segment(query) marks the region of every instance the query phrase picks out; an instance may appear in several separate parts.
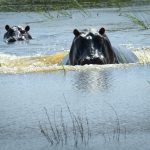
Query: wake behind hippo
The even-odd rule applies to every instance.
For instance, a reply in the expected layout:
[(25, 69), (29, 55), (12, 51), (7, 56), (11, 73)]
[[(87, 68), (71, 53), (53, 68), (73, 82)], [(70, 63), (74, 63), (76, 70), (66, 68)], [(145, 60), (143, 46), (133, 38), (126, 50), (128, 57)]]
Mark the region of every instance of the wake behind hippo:
[(105, 35), (105, 30), (106, 29), (102, 28), (97, 32), (93, 32), (92, 30), (88, 30), (80, 32), (76, 28), (73, 32), (75, 36), (73, 40), (69, 55), (69, 61), (70, 65), (77, 65), (94, 64), (101, 64), (99, 65), (106, 64), (111, 64), (118, 63), (117, 57), (116, 56), (114, 52), (110, 42), (106, 34)]
[(31, 35), (27, 32), (31, 29), (29, 28), (31, 27), (27, 26), (25, 28), (21, 26), (13, 26), (11, 27), (8, 25), (5, 26), (6, 32), (4, 35), (4, 41), (7, 43), (12, 43), (16, 41), (21, 41), (28, 40), (32, 39)]

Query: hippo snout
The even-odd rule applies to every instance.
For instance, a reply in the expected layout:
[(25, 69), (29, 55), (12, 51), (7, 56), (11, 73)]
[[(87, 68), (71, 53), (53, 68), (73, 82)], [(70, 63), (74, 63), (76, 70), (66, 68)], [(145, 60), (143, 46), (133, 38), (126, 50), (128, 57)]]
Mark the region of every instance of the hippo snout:
[(10, 37), (5, 41), (9, 43), (10, 42), (15, 42), (17, 40), (13, 37)]
[(105, 62), (103, 58), (97, 57), (93, 57), (95, 58), (86, 58), (81, 61), (81, 65), (84, 65), (89, 64), (87, 65), (92, 64), (105, 64)]

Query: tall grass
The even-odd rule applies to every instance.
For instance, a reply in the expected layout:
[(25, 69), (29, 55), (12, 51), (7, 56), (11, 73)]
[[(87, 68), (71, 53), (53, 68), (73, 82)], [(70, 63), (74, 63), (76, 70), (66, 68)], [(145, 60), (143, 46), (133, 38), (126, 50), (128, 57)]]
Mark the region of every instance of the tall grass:
[(78, 115), (72, 112), (72, 111), (69, 105), (66, 100), (65, 95), (64, 97), (66, 106), (68, 114), (66, 115), (69, 115), (70, 119), (67, 116), (67, 122), (65, 119), (64, 114), (62, 108), (59, 113), (56, 118), (55, 110), (53, 114), (50, 118), (50, 115), (45, 107), (44, 109), (46, 116), (47, 120), (46, 123), (43, 123), (39, 122), (39, 127), (42, 134), (47, 140), (50, 144), (51, 146), (62, 145), (62, 146), (67, 145), (74, 145), (75, 148), (79, 147), (79, 145), (88, 146), (91, 141), (92, 137), (99, 135), (103, 137), (105, 142), (106, 141), (115, 140), (120, 141), (120, 137), (123, 132), (125, 138), (126, 136), (126, 128), (121, 126), (120, 120), (116, 110), (115, 109), (111, 104), (107, 103), (106, 104), (111, 108), (115, 115), (115, 125), (108, 123), (105, 124), (97, 121), (96, 119), (95, 126), (93, 124), (86, 115)]
[(119, 7), (123, 6), (147, 4), (150, 2), (149, 0), (136, 0), (138, 1), (132, 0), (125, 0), (127, 1), (121, 0), (110, 0), (106, 1), (100, 0), (0, 0), (0, 11), (45, 11), (45, 9), (50, 11), (51, 10), (64, 10), (72, 8), (76, 8), (81, 10), (84, 11), (83, 8), (100, 7)]

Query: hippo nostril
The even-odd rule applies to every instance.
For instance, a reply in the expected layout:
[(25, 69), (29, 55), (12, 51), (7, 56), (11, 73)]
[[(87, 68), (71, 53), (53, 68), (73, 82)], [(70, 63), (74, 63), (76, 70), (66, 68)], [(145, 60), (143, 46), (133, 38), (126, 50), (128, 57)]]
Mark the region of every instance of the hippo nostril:
[(21, 35), (22, 34), (25, 34), (25, 30), (20, 30)]
[(98, 58), (94, 58), (92, 61), (93, 64), (104, 64), (103, 59)]
[(95, 58), (85, 59), (82, 61), (81, 60), (81, 65), (92, 64), (104, 64), (104, 60), (98, 57)]
[(82, 62), (81, 60), (81, 65), (83, 65), (90, 64), (90, 60), (86, 59), (85, 58)]

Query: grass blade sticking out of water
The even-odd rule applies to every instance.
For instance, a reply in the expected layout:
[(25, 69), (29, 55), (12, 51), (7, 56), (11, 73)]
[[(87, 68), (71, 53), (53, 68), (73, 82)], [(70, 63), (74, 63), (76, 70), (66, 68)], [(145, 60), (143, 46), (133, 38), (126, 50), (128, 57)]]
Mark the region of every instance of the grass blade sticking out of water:
[[(90, 142), (91, 134), (96, 136), (97, 135), (102, 135), (104, 138), (105, 142), (110, 141), (111, 139), (111, 134), (112, 136), (112, 140), (117, 140), (115, 141), (120, 142), (120, 138), (122, 133), (124, 133), (126, 139), (126, 127), (122, 128), (121, 125), (119, 116), (117, 112), (113, 106), (107, 102), (105, 102), (111, 109), (115, 115), (114, 125), (111, 123), (102, 123), (102, 124), (96, 121), (97, 123), (92, 125), (92, 123), (89, 127), (89, 119), (81, 114), (77, 114), (73, 113), (64, 95), (66, 105), (67, 109), (66, 110), (69, 114), (67, 118), (67, 120), (66, 121), (63, 114), (62, 107), (60, 112), (61, 113), (57, 113), (56, 115), (54, 110), (53, 120), (50, 116), (46, 108), (44, 108), (46, 115), (46, 117), (47, 121), (43, 123), (39, 122), (39, 127), (42, 134), (47, 140), (50, 144), (52, 146), (56, 146), (60, 144), (63, 145), (61, 146), (66, 145), (70, 146), (74, 145), (74, 148), (78, 148), (82, 143), (86, 148)], [(98, 125), (103, 125), (99, 128), (96, 128), (100, 126)], [(57, 114), (59, 115), (60, 114), (60, 118), (59, 120), (59, 116), (57, 116)]]
[(62, 130), (64, 137), (65, 144), (67, 144), (68, 137), (67, 126), (65, 123), (63, 117), (64, 119), (62, 109), (61, 107), (61, 124)]
[(44, 107), (45, 112), (50, 126), (50, 128), (52, 132), (54, 139), (58, 145), (59, 142), (57, 134), (55, 130), (55, 126), (53, 125), (52, 124), (52, 123), (49, 116), (46, 108)]
[(82, 4), (81, 6), (77, 0), (73, 0), (73, 5), (76, 5), (78, 9), (86, 15), (87, 15), (87, 13), (83, 7), (82, 8)]
[(61, 64), (62, 68), (62, 69), (64, 72), (64, 74), (66, 74), (66, 70), (63, 64)]
[(145, 29), (149, 29), (149, 27), (147, 23), (146, 25), (146, 21), (144, 21), (138, 17), (137, 16), (128, 14), (127, 16), (126, 14), (127, 18), (128, 18), (135, 24), (141, 27), (141, 28), (147, 30)]
[(150, 81), (146, 81), (149, 83), (150, 85)]
[[(82, 14), (83, 16), (88, 14), (87, 13), (87, 12), (77, 0), (72, 0), (67, 2), (69, 3), (66, 3), (66, 5), (62, 3), (62, 6), (60, 2), (60, 4), (55, 3), (57, 4), (51, 4), (51, 8), (48, 1), (47, 0), (43, 0), (43, 8), (45, 13), (44, 15), (48, 17), (50, 19), (52, 19), (56, 17), (58, 18), (62, 16), (63, 17), (67, 17), (71, 18), (72, 16), (71, 11), (67, 10), (69, 8), (75, 8), (79, 10)], [(57, 15), (55, 16), (54, 17), (51, 13), (51, 10), (53, 10), (57, 12)]]
[(54, 142), (50, 135), (49, 134), (48, 130), (46, 127), (44, 128), (39, 121), (39, 127), (41, 132), (50, 144), (53, 145), (54, 143)]
[[(80, 11), (80, 13), (84, 16), (88, 15), (87, 14), (87, 12), (80, 3), (76, 0), (72, 0), (70, 1), (67, 3), (65, 3), (67, 4), (63, 6), (61, 5), (54, 5), (52, 6), (52, 10), (56, 11), (57, 13), (57, 18), (62, 17), (67, 17), (71, 18), (72, 16), (72, 14), (70, 10), (67, 9), (70, 8), (74, 8)], [(51, 16), (50, 13), (51, 10), (50, 9), (46, 9), (45, 13), (48, 13), (48, 16), (55, 18), (53, 17), (55, 16)], [(47, 8), (47, 6), (44, 7)]]
[[(41, 124), (39, 121), (39, 127), (42, 134), (47, 140), (50, 144), (51, 146), (61, 144), (63, 147), (64, 143), (65, 145), (70, 144), (77, 148), (79, 145), (80, 144), (84, 144), (82, 145), (87, 146), (89, 142), (91, 134), (90, 131), (89, 122), (88, 118), (80, 115), (75, 115), (71, 110), (66, 100), (66, 98), (65, 101), (69, 114), (71, 123), (70, 124), (65, 121), (64, 118), (62, 109), (61, 108), (60, 114), (60, 119), (57, 119), (59, 116), (57, 118), (54, 110), (53, 120), (51, 120), (51, 117), (50, 117), (46, 108), (44, 108), (47, 120), (44, 124)], [(65, 96), (63, 97), (65, 98)]]
[(117, 128), (115, 129), (114, 127), (114, 138), (116, 138), (116, 139), (119, 143), (120, 139), (120, 135), (121, 129), (119, 117), (117, 112), (115, 108), (109, 103), (105, 101), (106, 104), (111, 108), (114, 113), (116, 117)]

